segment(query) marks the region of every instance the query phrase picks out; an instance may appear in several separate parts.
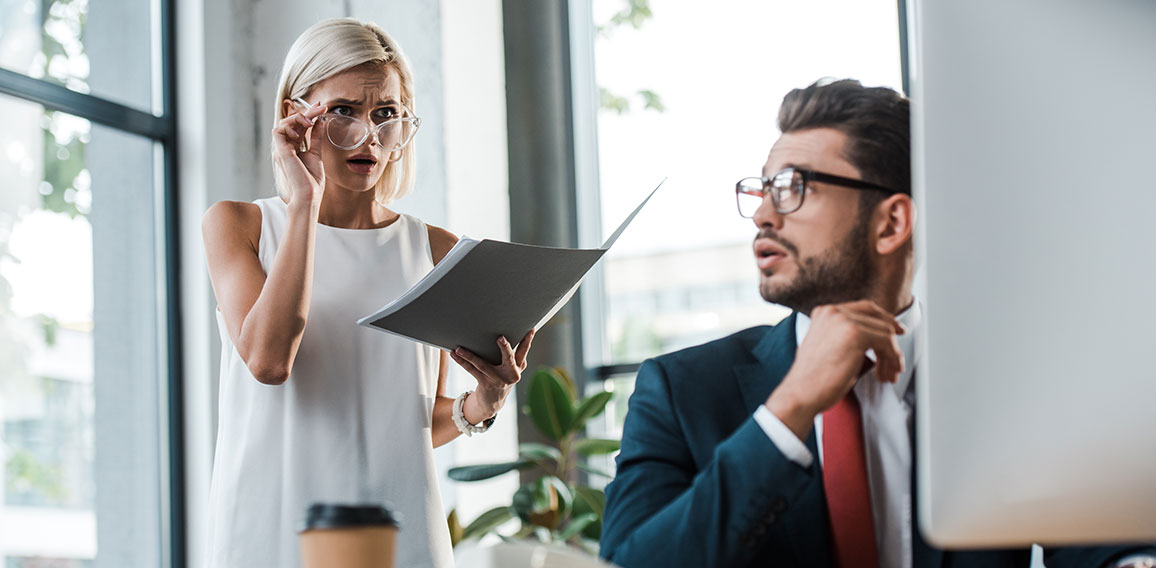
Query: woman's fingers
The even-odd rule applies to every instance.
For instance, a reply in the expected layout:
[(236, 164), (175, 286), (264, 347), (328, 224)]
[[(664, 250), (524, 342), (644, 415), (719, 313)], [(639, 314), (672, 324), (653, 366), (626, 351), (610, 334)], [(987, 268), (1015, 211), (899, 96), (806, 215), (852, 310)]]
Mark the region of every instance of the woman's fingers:
[(494, 366), (475, 353), (464, 347), (459, 347), (449, 353), (454, 356), (454, 361), (462, 360), (470, 364), (462, 366), (481, 382), (483, 378), (491, 377), (496, 374)]
[(496, 365), (492, 364), (466, 348), (459, 347), (451, 351), (451, 357), (479, 380), (490, 383), (495, 386), (516, 384), (520, 379), (521, 373), (525, 366), (525, 360), (529, 347), (527, 339), (533, 338), (530, 332), (524, 339), (517, 352), (505, 337), (499, 337), (496, 341), (501, 358), (500, 364)]
[(306, 117), (310, 119), (314, 119), (322, 114), (327, 110), (327, 106), (318, 103), (313, 106), (303, 111), (303, 113)]
[(526, 366), (526, 359), (535, 334), (535, 330), (531, 329), (522, 339), (519, 343), (514, 357), (516, 366), (519, 370), (524, 370)]
[(302, 114), (299, 113), (292, 116), (291, 118), (295, 119), (296, 124), (301, 126), (307, 129), (315, 125), (316, 118), (311, 119)]
[(295, 112), (281, 119), (274, 129), (274, 133), (282, 136), (285, 142), (296, 147), (303, 137), (317, 129), (311, 129), (316, 123), (316, 119), (325, 111), (327, 107), (316, 105), (300, 112)]
[(469, 373), (481, 381), (485, 374), (475, 363), (479, 358), (471, 352), (460, 347), (450, 352), (451, 358)]
[(288, 124), (280, 123), (273, 130), (274, 134), (290, 139), (296, 138), (299, 134), (293, 126)]
[(497, 340), (497, 344), (501, 355), (500, 367), (506, 367), (513, 366), (514, 354), (513, 348), (504, 336), (500, 336)]

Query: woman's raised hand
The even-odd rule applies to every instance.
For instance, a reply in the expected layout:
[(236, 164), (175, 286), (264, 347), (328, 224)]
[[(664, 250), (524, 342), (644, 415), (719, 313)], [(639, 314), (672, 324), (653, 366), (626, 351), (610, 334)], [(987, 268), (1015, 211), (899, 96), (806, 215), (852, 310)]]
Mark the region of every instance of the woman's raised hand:
[[(301, 111), (294, 111), (279, 122), (272, 131), (274, 146), (275, 176), (288, 195), (290, 202), (302, 199), (306, 203), (319, 204), (325, 182), (325, 177), (321, 154), (322, 137), (320, 128), (314, 128), (317, 118), (326, 111), (327, 107), (318, 104)], [(291, 103), (294, 109), (299, 108)]]

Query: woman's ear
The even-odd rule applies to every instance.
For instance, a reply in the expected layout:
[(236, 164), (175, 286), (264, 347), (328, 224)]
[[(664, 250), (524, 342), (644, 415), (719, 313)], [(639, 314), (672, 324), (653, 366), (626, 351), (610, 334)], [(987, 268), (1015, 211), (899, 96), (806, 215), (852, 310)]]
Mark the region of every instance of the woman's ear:
[(889, 255), (901, 249), (912, 237), (915, 210), (910, 196), (903, 194), (895, 194), (878, 203), (874, 216), (875, 251), (880, 255)]

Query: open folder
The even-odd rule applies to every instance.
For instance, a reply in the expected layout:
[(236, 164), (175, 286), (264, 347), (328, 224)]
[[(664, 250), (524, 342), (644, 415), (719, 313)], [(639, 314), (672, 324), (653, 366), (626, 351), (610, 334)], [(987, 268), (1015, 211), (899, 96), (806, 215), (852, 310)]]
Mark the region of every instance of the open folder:
[(538, 329), (566, 304), (575, 292), (588, 272), (613, 244), (662, 184), (657, 187), (642, 201), (599, 249), (573, 249), (527, 245), (487, 239), (475, 240), (463, 236), (434, 269), (406, 292), (374, 313), (357, 321), (359, 325), (371, 327), (449, 351), (461, 346), (496, 364), (502, 359), (496, 343), (498, 336), (504, 336), (512, 343), (518, 342), (530, 329)]

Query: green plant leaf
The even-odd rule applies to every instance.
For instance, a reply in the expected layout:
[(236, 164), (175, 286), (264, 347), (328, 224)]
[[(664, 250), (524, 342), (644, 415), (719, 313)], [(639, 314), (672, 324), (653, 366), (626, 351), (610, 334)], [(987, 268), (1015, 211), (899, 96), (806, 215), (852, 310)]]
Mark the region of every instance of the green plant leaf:
[(584, 486), (578, 486), (575, 490), (575, 496), (573, 514), (575, 518), (587, 514), (595, 514), (598, 520), (586, 526), (582, 531), (583, 536), (595, 540), (600, 540), (602, 525), (601, 519), (605, 508), (605, 495), (603, 491)]
[(583, 463), (578, 463), (577, 468), (590, 474), (596, 475), (610, 479), (614, 477), (613, 475), (607, 472), (597, 468), (588, 465)]
[(561, 457), (561, 452), (555, 447), (539, 443), (528, 442), (519, 445), (519, 453), (521, 459), (538, 461), (545, 460), (554, 460), (556, 463)]
[(573, 417), (573, 401), (560, 381), (556, 372), (550, 369), (541, 369), (533, 376), (529, 391), (530, 416), (535, 425), (544, 435), (553, 440), (559, 441), (568, 433)]
[(613, 397), (613, 392), (600, 392), (581, 401), (575, 414), (573, 422), (571, 426), (571, 431), (578, 431), (582, 429), (588, 420), (600, 414), (604, 411), (607, 404)]
[(618, 115), (622, 115), (628, 113), (630, 109), (630, 104), (627, 98), (615, 94), (604, 87), (600, 87), (600, 108), (614, 113)]
[(578, 454), (587, 456), (596, 455), (602, 455), (612, 453), (620, 449), (620, 441), (611, 439), (586, 438), (577, 441), (574, 446), (574, 449)]
[(561, 496), (548, 476), (537, 479), (530, 483), (531, 508), (528, 516), (531, 524), (552, 531), (557, 527), (562, 520)]
[(514, 517), (511, 507), (504, 506), (494, 508), (482, 514), (472, 522), (465, 528), (461, 538), (463, 540), (484, 536)]
[(528, 525), (530, 521), (530, 515), (533, 510), (533, 488), (531, 484), (527, 483), (519, 486), (512, 498), (511, 507), (516, 515), (522, 520), (525, 525)]
[(571, 520), (565, 529), (557, 536), (561, 540), (568, 540), (581, 532), (589, 526), (599, 520), (598, 515), (591, 513), (587, 513), (575, 517)]
[(643, 106), (644, 110), (654, 110), (661, 113), (665, 111), (665, 106), (660, 96), (654, 91), (646, 89), (642, 89), (637, 92), (644, 102)]
[(578, 395), (575, 383), (570, 374), (564, 369), (560, 367), (552, 367), (551, 370), (569, 395), (571, 402), (572, 407), (578, 398)]
[(570, 514), (574, 499), (574, 492), (569, 485), (559, 478), (555, 476), (547, 476), (543, 478), (553, 489), (557, 496), (558, 510), (561, 517), (564, 518)]
[(451, 546), (454, 547), (463, 539), (463, 528), (460, 524), (457, 514), (456, 509), (452, 509), (447, 518), (447, 523), (449, 528), (449, 532), (451, 540)]
[(448, 477), (456, 481), (468, 482), (489, 479), (511, 471), (525, 469), (534, 465), (533, 461), (520, 459), (516, 461), (503, 463), (462, 466), (451, 468), (448, 472)]
[(649, 0), (627, 0), (627, 6), (612, 16), (609, 23), (615, 27), (625, 25), (629, 25), (635, 29), (639, 29), (646, 20), (650, 19), (653, 15), (652, 11), (649, 5)]
[(575, 488), (577, 500), (582, 501), (585, 505), (589, 506), (591, 511), (596, 513), (601, 517), (604, 511), (606, 498), (605, 493), (601, 490), (585, 486), (579, 486)]

